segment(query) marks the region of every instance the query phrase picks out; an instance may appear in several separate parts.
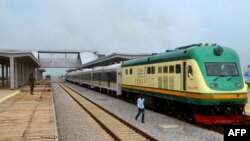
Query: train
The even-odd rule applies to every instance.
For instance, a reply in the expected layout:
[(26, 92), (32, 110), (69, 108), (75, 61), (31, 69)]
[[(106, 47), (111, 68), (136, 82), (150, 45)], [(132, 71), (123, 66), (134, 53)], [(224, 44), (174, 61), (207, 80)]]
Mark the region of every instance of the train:
[(45, 78), (47, 79), (51, 79), (51, 75), (46, 75)]
[(244, 81), (244, 77), (237, 52), (230, 48), (214, 44), (210, 45), (206, 44), (194, 44), (186, 46), (180, 47), (171, 50), (166, 50), (165, 52), (151, 55), (146, 57), (137, 58), (106, 66), (102, 66), (86, 69), (73, 71), (66, 74), (66, 81), (86, 86), (92, 89), (108, 92), (126, 99), (136, 98), (138, 95), (142, 95), (146, 97), (146, 101), (161, 111), (171, 113), (178, 113), (182, 116), (194, 121), (198, 123), (210, 125), (215, 124), (224, 124), (239, 123), (243, 120), (244, 108), (247, 102), (247, 86)]

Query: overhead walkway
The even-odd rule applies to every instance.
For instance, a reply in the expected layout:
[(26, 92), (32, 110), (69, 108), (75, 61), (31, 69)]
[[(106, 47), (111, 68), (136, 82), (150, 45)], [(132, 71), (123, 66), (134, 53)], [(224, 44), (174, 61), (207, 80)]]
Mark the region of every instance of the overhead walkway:
[(38, 51), (38, 60), (41, 65), (42, 68), (80, 68), (83, 63), (94, 60), (100, 57), (95, 51)]

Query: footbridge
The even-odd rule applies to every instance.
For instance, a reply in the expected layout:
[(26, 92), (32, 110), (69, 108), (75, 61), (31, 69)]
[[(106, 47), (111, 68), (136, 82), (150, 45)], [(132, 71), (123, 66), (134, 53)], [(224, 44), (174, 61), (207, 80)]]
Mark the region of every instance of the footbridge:
[(42, 68), (78, 68), (80, 67), (85, 63), (99, 58), (100, 54), (99, 56), (96, 51), (38, 51), (38, 61), (40, 64)]

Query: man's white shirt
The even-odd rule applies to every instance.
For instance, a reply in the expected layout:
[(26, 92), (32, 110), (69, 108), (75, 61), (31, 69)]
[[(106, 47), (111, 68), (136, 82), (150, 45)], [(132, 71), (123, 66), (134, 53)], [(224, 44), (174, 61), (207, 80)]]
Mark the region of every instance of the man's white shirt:
[(141, 109), (144, 109), (144, 99), (143, 98), (139, 98), (137, 101), (137, 107)]

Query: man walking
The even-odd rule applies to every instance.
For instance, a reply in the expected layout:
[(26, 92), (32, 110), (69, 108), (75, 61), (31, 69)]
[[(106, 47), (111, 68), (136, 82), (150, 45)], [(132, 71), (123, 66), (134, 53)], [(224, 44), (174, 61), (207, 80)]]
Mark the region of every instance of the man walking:
[(29, 81), (30, 89), (30, 94), (33, 95), (34, 86), (35, 80), (34, 75), (33, 77), (33, 73), (30, 73), (28, 80)]
[(136, 121), (137, 119), (140, 115), (142, 112), (142, 123), (144, 123), (144, 98), (142, 96), (141, 94), (137, 100), (137, 103), (138, 113), (135, 118)]

